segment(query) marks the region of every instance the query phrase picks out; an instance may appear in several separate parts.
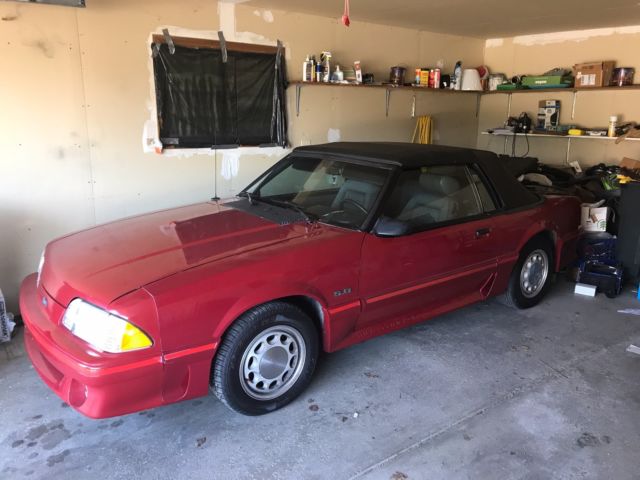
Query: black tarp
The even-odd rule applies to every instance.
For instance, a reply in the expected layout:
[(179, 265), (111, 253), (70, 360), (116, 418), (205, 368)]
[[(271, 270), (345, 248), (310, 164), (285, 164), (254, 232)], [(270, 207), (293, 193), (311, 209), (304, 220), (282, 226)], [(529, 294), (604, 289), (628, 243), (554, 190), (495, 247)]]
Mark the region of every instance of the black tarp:
[(285, 70), (283, 57), (277, 54), (227, 51), (227, 62), (223, 63), (221, 50), (205, 48), (191, 48), (175, 46), (175, 54), (170, 54), (167, 44), (160, 44), (154, 60), (154, 70), (160, 139), (165, 147), (191, 148), (273, 144), (287, 147), (285, 100), (286, 77), (282, 74)]

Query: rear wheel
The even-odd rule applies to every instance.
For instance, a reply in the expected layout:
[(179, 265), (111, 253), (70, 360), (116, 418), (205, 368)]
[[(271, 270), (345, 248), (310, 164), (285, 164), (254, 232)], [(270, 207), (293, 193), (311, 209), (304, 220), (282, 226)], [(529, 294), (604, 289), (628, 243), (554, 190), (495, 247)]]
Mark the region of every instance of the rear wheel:
[(506, 303), (517, 308), (526, 309), (538, 304), (547, 292), (552, 274), (553, 257), (552, 248), (549, 241), (539, 237), (533, 239), (524, 247), (511, 275), (508, 289), (505, 295)]
[(218, 398), (233, 410), (248, 415), (259, 415), (273, 411), (284, 406), (297, 397), (309, 384), (317, 361), (319, 350), (318, 334), (312, 320), (299, 308), (284, 302), (273, 302), (255, 308), (244, 314), (230, 327), (226, 334), (214, 361), (212, 373), (211, 388)]

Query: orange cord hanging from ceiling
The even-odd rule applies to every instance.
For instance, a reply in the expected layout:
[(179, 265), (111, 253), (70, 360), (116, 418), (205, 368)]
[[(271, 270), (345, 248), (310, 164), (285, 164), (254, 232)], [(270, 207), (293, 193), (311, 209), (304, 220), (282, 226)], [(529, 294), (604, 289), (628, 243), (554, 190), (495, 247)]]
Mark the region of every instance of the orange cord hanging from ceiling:
[(348, 27), (350, 26), (349, 11), (349, 0), (345, 0), (344, 9), (344, 11), (342, 17), (342, 22), (344, 26)]

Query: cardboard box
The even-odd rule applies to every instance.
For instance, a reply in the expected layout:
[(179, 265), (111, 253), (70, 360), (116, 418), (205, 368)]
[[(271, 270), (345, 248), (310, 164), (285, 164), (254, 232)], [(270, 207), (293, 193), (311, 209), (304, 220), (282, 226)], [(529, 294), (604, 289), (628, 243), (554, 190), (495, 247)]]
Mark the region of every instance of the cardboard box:
[(560, 100), (540, 100), (539, 104), (536, 129), (541, 130), (547, 130), (551, 127), (556, 127), (559, 125), (560, 113)]
[(625, 168), (634, 172), (637, 174), (640, 174), (640, 161), (636, 160), (626, 157), (625, 156), (621, 162), (620, 162), (619, 166), (623, 168)]
[(590, 232), (605, 232), (607, 228), (607, 223), (609, 216), (611, 210), (607, 207), (603, 207), (604, 200), (600, 201), (601, 202), (591, 204), (585, 203), (582, 204), (581, 213), (581, 227), (583, 231)]
[(615, 66), (615, 61), (603, 61), (597, 62), (576, 64), (573, 68), (575, 77), (575, 88), (590, 88), (608, 86), (611, 79), (612, 72)]

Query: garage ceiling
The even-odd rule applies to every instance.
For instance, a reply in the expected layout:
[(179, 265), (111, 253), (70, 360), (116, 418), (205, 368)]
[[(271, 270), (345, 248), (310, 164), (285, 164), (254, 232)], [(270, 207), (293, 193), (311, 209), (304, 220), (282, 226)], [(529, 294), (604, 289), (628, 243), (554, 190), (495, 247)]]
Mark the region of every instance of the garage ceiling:
[[(414, 28), (424, 30), (484, 38), (491, 38), (529, 34), (619, 26), (640, 25), (640, 0), (527, 0), (514, 3), (504, 0), (351, 0), (351, 23), (363, 21)], [(293, 11), (341, 18), (344, 0), (249, 0), (246, 4), (258, 7)]]

